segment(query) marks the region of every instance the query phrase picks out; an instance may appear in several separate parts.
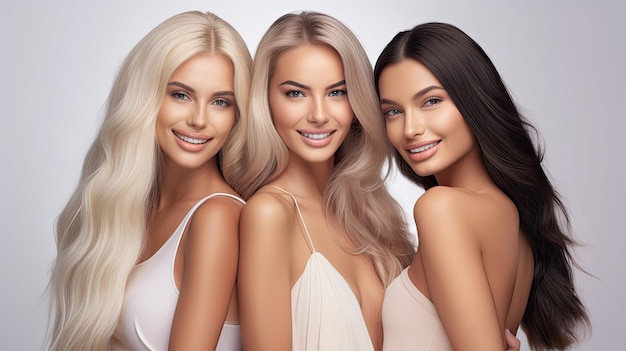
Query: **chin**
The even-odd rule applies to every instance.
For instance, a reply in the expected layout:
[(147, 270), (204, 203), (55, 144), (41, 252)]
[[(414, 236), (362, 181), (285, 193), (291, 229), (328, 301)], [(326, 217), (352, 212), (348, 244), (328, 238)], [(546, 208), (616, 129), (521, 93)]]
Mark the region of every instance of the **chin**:
[(425, 177), (432, 176), (436, 174), (436, 171), (429, 168), (418, 165), (413, 165), (411, 168), (415, 174), (421, 177)]

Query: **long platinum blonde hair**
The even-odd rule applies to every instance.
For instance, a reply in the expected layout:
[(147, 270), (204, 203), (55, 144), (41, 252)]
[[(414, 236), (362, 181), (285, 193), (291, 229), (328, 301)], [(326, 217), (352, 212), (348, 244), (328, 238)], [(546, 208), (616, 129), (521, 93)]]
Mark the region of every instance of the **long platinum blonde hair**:
[[(225, 55), (234, 65), (235, 93), (239, 111), (238, 120), (220, 156), (232, 163), (232, 145), (245, 130), (251, 63), (251, 57), (243, 39), (233, 27), (214, 14), (192, 11), (176, 15), (164, 21), (150, 32), (134, 47), (121, 66), (108, 98), (105, 116), (97, 135), (85, 158), (79, 184), (58, 218), (56, 225), (57, 257), (54, 264), (50, 285), (51, 293), (50, 330), (46, 342), (52, 350), (108, 350), (122, 308), (127, 280), (142, 251), (148, 214), (158, 196), (161, 153), (155, 137), (155, 121), (170, 77), (176, 68), (193, 56), (202, 53)], [(228, 169), (228, 162), (222, 165)]]
[(336, 163), (324, 195), (325, 207), (328, 217), (337, 222), (341, 229), (357, 246), (355, 253), (365, 253), (374, 264), (382, 281), (387, 284), (410, 263), (415, 251), (413, 242), (407, 228), (400, 206), (388, 193), (382, 173), (385, 162), (390, 165), (391, 150), (386, 140), (384, 123), (373, 81), (372, 67), (364, 50), (357, 38), (346, 26), (331, 16), (314, 12), (303, 12), (296, 14), (287, 14), (274, 21), (260, 42), (255, 55), (249, 105), (249, 122), (246, 145), (241, 150), (241, 162), (237, 168), (238, 177), (232, 181), (234, 188), (246, 199), (262, 186), (273, 180), (283, 172), (289, 160), (289, 152), (274, 127), (268, 100), (268, 84), (280, 55), (291, 49), (307, 45), (319, 45), (332, 48), (338, 53), (342, 60), (348, 96), (355, 118), (349, 134), (336, 154)]

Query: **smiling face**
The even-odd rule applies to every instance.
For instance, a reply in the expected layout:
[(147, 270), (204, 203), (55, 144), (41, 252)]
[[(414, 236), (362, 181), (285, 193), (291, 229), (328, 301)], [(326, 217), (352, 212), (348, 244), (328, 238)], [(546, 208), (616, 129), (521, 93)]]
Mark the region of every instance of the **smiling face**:
[(442, 179), (450, 179), (456, 174), (461, 174), (465, 164), (475, 162), (478, 152), (473, 134), (448, 94), (430, 70), (416, 60), (406, 59), (388, 66), (380, 73), (379, 88), (382, 110), (386, 120), (387, 137), (415, 173), (421, 176), (435, 175), (442, 185)]
[(339, 56), (333, 49), (323, 46), (306, 45), (285, 52), (278, 58), (274, 72), (269, 83), (269, 105), (276, 130), (290, 152), (290, 158), (300, 158), (307, 162), (315, 163), (333, 161), (335, 153), (345, 139), (349, 131), (353, 117), (353, 113), (348, 99), (342, 62)]
[(235, 122), (237, 109), (234, 93), (234, 74), (231, 62), (225, 56), (202, 54), (191, 58), (179, 66), (173, 73), (168, 83), (165, 95), (156, 119), (156, 131), (157, 139), (165, 160), (165, 165), (176, 164), (184, 168), (191, 169), (201, 167), (213, 159), (224, 144)]

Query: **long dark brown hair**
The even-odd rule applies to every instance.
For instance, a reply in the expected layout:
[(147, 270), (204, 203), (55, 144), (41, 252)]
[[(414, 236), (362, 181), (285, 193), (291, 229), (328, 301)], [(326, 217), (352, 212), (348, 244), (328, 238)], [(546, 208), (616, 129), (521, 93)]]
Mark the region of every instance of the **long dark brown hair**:
[[(407, 59), (416, 60), (426, 66), (436, 77), (446, 90), (474, 134), (481, 156), (489, 175), (495, 183), (515, 204), (519, 213), (521, 229), (529, 239), (535, 259), (534, 276), (527, 307), (521, 324), (533, 349), (563, 349), (578, 341), (578, 333), (589, 326), (588, 314), (575, 290), (573, 280), (573, 269), (576, 265), (571, 256), (571, 247), (576, 244), (569, 234), (571, 228), (567, 210), (542, 167), (543, 151), (534, 145), (531, 134), (537, 136), (537, 130), (522, 117), (495, 67), (483, 49), (471, 38), (457, 27), (443, 23), (425, 23), (397, 34), (385, 48), (377, 60), (374, 71), (377, 88), (381, 72), (389, 65)], [(423, 177), (416, 174), (396, 150), (395, 160), (402, 174), (426, 190), (438, 184), (433, 175)]]

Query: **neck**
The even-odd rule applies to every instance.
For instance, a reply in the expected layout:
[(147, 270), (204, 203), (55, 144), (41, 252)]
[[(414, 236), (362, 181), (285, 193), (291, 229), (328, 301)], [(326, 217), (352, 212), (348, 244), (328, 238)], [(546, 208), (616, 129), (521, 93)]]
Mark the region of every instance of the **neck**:
[(292, 157), (289, 162), (283, 173), (276, 179), (285, 184), (298, 193), (304, 194), (308, 197), (315, 195), (323, 197), (327, 187), (331, 173), (334, 167), (334, 158), (324, 162), (314, 163), (306, 162), (301, 159)]
[(189, 200), (196, 200), (212, 192), (216, 184), (223, 183), (224, 181), (217, 168), (216, 159), (214, 158), (201, 167), (193, 169), (184, 168), (165, 160), (159, 183), (159, 190), (158, 209), (164, 208), (175, 202)]
[(436, 174), (435, 176), (439, 185), (464, 188), (472, 191), (479, 192), (484, 189), (492, 187), (494, 184), (485, 167), (477, 147), (474, 147), (469, 153), (452, 165), (443, 171)]

